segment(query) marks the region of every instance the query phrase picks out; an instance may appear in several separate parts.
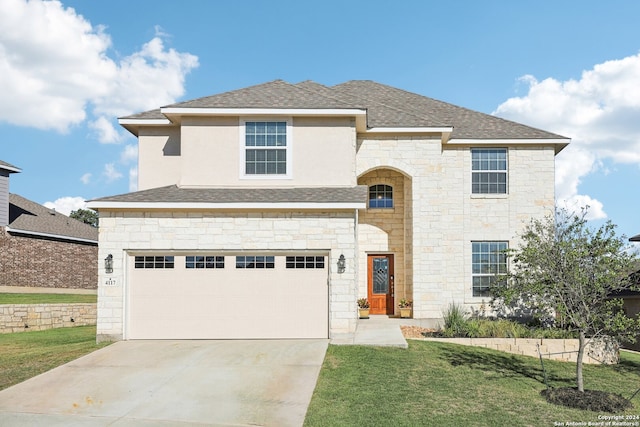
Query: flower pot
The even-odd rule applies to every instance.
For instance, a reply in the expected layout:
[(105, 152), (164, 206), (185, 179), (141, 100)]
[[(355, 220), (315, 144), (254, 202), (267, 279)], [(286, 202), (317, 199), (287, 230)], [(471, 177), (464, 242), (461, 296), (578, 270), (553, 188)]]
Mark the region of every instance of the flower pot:
[(359, 308), (359, 318), (362, 319), (368, 319), (369, 317), (369, 308)]
[(409, 308), (400, 308), (400, 317), (403, 318), (410, 318), (411, 316), (411, 307), (407, 307)]

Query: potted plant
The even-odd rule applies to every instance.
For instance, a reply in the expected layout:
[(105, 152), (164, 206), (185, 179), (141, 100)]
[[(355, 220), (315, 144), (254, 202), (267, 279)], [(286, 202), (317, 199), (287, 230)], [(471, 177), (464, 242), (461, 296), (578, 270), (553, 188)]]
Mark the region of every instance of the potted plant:
[(368, 319), (369, 317), (369, 310), (370, 306), (368, 301), (367, 298), (361, 298), (357, 301), (359, 312), (359, 318), (364, 319)]
[(401, 299), (398, 305), (400, 309), (400, 317), (403, 318), (410, 318), (411, 316), (412, 302), (413, 301), (405, 299)]

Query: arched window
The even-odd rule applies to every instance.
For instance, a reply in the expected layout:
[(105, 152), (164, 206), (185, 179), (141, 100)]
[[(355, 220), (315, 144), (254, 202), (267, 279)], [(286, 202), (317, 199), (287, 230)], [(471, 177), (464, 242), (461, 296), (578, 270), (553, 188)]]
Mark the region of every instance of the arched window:
[(392, 186), (381, 184), (369, 186), (369, 208), (393, 208), (393, 190)]

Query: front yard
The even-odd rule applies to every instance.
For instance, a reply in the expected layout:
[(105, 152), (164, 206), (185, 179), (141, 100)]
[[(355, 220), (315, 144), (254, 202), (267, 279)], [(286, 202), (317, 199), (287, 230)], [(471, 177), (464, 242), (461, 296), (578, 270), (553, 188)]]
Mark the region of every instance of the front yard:
[[(556, 423), (577, 422), (599, 422), (598, 413), (577, 410), (549, 404), (540, 393), (545, 388), (541, 366), (537, 358), (513, 355), (477, 347), (468, 347), (451, 344), (409, 340), (408, 350), (354, 346), (330, 346), (306, 417), (305, 426), (552, 426)], [(586, 388), (614, 392), (628, 398), (640, 387), (640, 355), (623, 351), (620, 364), (615, 366), (585, 366)], [(572, 386), (575, 379), (575, 363), (544, 361), (551, 387)], [(624, 415), (632, 416), (640, 414), (640, 393), (632, 401), (635, 407)]]
[[(306, 417), (305, 426), (484, 426), (551, 426), (570, 421), (578, 423), (599, 422), (599, 413), (577, 410), (549, 404), (540, 393), (545, 388), (542, 370), (538, 358), (512, 355), (482, 348), (435, 342), (409, 340), (409, 349), (330, 345)], [(0, 335), (0, 390), (108, 345), (95, 343), (95, 327), (73, 327), (34, 332)], [(613, 366), (585, 366), (586, 388), (615, 392), (629, 399), (640, 386), (640, 354), (622, 351), (620, 364)], [(572, 386), (575, 376), (575, 364), (544, 361), (551, 387)], [(635, 407), (622, 415), (632, 417), (640, 415), (640, 392), (632, 400)]]

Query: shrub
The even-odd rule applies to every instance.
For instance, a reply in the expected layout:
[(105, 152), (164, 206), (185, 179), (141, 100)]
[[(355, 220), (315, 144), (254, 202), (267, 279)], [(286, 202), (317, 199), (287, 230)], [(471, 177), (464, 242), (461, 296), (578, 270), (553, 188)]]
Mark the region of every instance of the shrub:
[(468, 315), (462, 306), (454, 303), (451, 303), (445, 312), (443, 317), (444, 319), (444, 326), (443, 335), (450, 337), (462, 337), (466, 336)]

